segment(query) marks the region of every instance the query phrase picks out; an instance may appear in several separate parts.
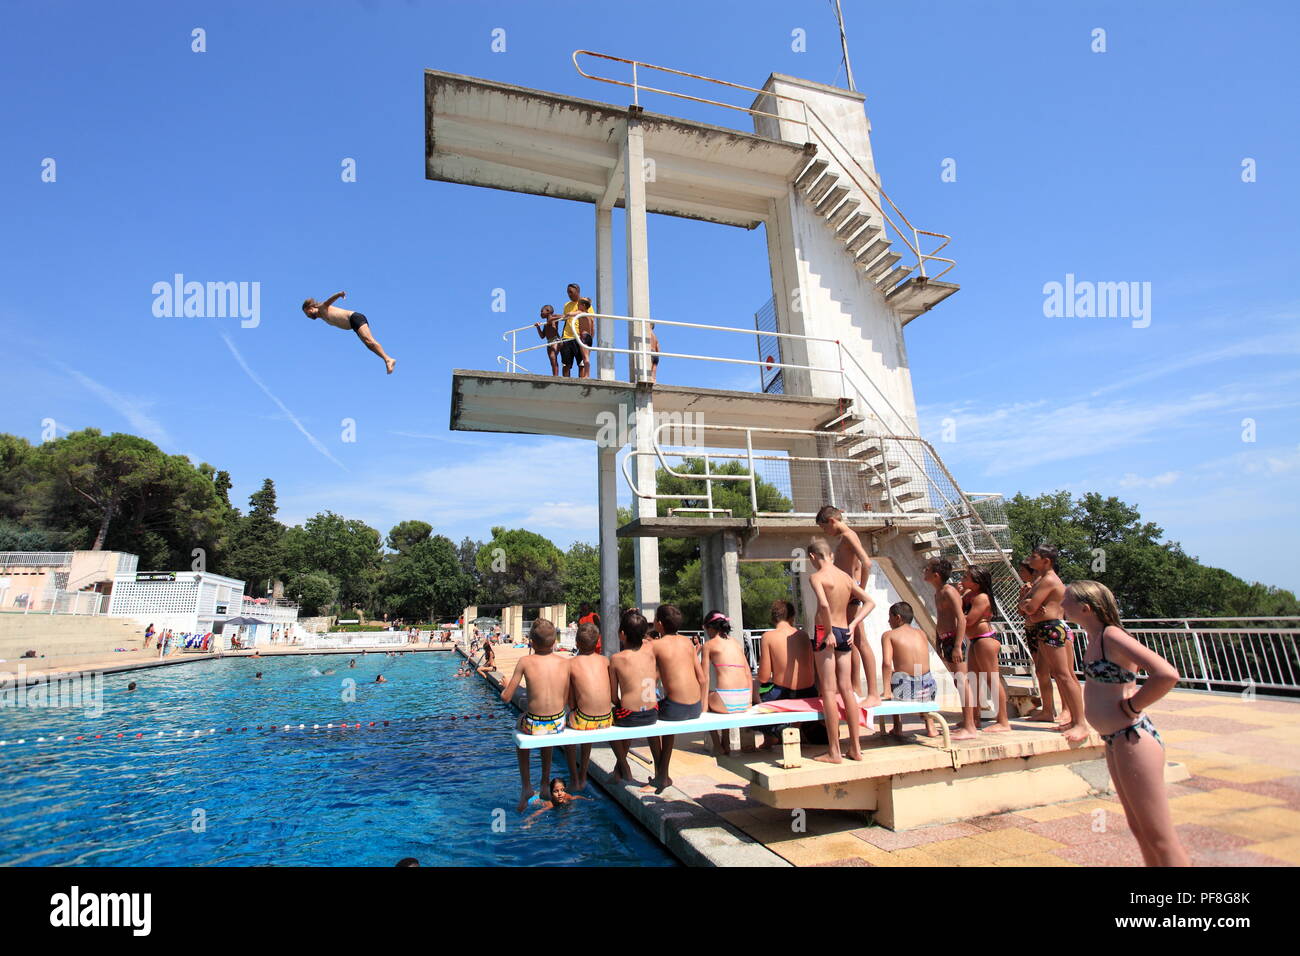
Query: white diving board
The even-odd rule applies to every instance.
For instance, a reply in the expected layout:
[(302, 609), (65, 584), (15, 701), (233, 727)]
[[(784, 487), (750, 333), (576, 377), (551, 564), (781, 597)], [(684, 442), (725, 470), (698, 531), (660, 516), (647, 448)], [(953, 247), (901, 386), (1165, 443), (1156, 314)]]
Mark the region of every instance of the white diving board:
[[(517, 748), (526, 750), (550, 747), (645, 739), (651, 737), (701, 734), (706, 732), (820, 721), (824, 718), (821, 710), (789, 711), (765, 710), (762, 703), (744, 712), (732, 714), (708, 712), (695, 719), (676, 721), (660, 721), (643, 727), (613, 727), (595, 730), (575, 730), (567, 728), (559, 733), (544, 735), (530, 735), (516, 731), (514, 735)], [(890, 701), (869, 710), (867, 722), (909, 714), (930, 714), (939, 712), (937, 702)], [(944, 729), (945, 745), (947, 741), (947, 723), (939, 720)]]

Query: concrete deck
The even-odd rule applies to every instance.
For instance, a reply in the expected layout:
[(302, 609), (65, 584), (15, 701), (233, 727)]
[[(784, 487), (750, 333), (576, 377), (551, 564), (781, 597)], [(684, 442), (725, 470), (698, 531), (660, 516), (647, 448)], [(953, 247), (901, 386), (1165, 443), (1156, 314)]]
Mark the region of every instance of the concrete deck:
[[(635, 814), (656, 835), (675, 812), (685, 813), (698, 833), (710, 823), (698, 810), (712, 813), (721, 832), (739, 831), (784, 862), (798, 866), (1142, 866), (1141, 856), (1116, 797), (1086, 798), (1014, 812), (978, 816), (958, 822), (897, 832), (868, 824), (862, 812), (771, 808), (747, 793), (748, 781), (719, 764), (700, 742), (678, 739), (673, 761), (673, 786), (660, 797), (641, 794), (636, 787), (613, 785), (596, 767), (605, 747), (593, 749), (593, 777), (623, 805), (638, 804)], [(1186, 766), (1189, 777), (1168, 787), (1175, 824), (1195, 866), (1300, 866), (1300, 703), (1273, 699), (1248, 700), (1179, 689), (1150, 711), (1168, 746), (1169, 761)], [(935, 759), (932, 742), (871, 745), (892, 761)], [(1052, 729), (1016, 722), (1017, 732), (1003, 747), (1055, 737)], [(497, 648), (498, 667), (506, 680), (523, 649)], [(648, 749), (635, 748), (630, 761), (639, 778), (651, 766)], [(706, 864), (730, 865), (725, 851)], [(737, 755), (733, 760), (763, 759), (754, 755)], [(806, 757), (817, 750), (805, 746)]]

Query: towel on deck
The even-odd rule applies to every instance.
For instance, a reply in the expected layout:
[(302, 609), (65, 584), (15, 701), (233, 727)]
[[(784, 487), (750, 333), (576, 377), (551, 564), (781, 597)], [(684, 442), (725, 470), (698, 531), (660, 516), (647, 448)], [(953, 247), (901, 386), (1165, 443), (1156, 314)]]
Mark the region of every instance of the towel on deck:
[[(761, 712), (806, 712), (811, 711), (822, 712), (822, 702), (819, 697), (800, 699), (789, 699), (766, 702), (755, 706), (754, 710)], [(848, 720), (842, 697), (837, 694), (835, 698), (841, 720)], [(870, 710), (864, 707), (860, 707), (859, 719), (860, 723), (870, 723), (872, 719)]]

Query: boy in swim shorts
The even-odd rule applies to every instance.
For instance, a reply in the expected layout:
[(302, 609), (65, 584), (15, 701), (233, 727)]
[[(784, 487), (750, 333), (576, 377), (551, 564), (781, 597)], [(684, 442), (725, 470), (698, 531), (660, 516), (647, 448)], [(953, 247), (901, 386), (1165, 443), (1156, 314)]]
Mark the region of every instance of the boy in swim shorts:
[[(842, 699), (849, 730), (849, 759), (861, 760), (861, 745), (859, 737), (860, 707), (853, 685), (853, 632), (870, 612), (875, 603), (855, 579), (835, 565), (829, 541), (820, 536), (813, 539), (808, 546), (808, 556), (813, 569), (808, 579), (816, 598), (815, 625), (812, 646), (829, 746), (828, 753), (814, 759), (832, 763), (842, 763), (839, 740), (839, 705), (836, 694)], [(853, 606), (854, 616), (849, 620), (850, 602), (855, 599), (859, 602)]]
[(934, 589), (936, 610), (936, 629), (938, 633), (938, 652), (950, 671), (962, 704), (962, 725), (952, 735), (952, 739), (971, 739), (977, 736), (978, 728), (977, 718), (978, 708), (968, 677), (967, 652), (970, 646), (965, 631), (966, 618), (963, 612), (960, 591), (949, 581), (953, 565), (945, 558), (934, 558), (927, 562), (924, 569), (924, 581)]
[[(501, 693), (501, 700), (511, 703), (522, 681), (527, 688), (527, 701), (517, 725), (519, 732), (531, 735), (547, 735), (560, 733), (565, 727), (565, 707), (569, 686), (570, 660), (553, 653), (556, 642), (556, 627), (548, 620), (539, 617), (533, 624), (529, 636), (533, 653), (518, 660), (511, 678)], [(530, 780), (530, 759), (528, 751), (521, 748), (517, 752), (521, 782), (521, 796), (517, 809), (522, 813), (534, 792)], [(553, 747), (541, 748), (542, 780), (549, 779)]]
[[(570, 676), (568, 702), (569, 708), (568, 726), (574, 730), (594, 730), (612, 727), (614, 720), (608, 659), (595, 652), (601, 636), (598, 629), (592, 622), (578, 625), (576, 636), (577, 655), (569, 661)], [(585, 789), (592, 744), (583, 744), (579, 747), (569, 746), (566, 750), (575, 787), (579, 790)]]
[(553, 377), (559, 374), (559, 367), (558, 363), (560, 331), (557, 317), (552, 306), (548, 304), (541, 307), (539, 317), (542, 321), (533, 324), (539, 336), (547, 342), (547, 354)]
[(396, 363), (385, 351), (372, 334), (367, 317), (361, 313), (334, 307), (333, 303), (338, 299), (346, 297), (346, 292), (339, 292), (321, 303), (312, 298), (305, 299), (301, 309), (310, 318), (323, 320), (328, 324), (341, 329), (354, 331), (366, 347), (384, 361), (388, 375), (392, 373)]
[[(614, 727), (644, 727), (655, 723), (658, 718), (655, 690), (656, 670), (652, 643), (644, 641), (649, 624), (639, 610), (629, 609), (624, 612), (620, 620), (620, 645), (622, 649), (611, 656), (609, 663), (610, 692), (614, 707)], [(611, 746), (617, 760), (613, 774), (616, 780), (630, 782), (632, 778), (626, 759), (630, 744), (626, 741), (612, 741)]]
[[(662, 636), (651, 644), (658, 674), (665, 694), (659, 705), (659, 721), (683, 721), (699, 718), (708, 696), (708, 677), (702, 666), (696, 646), (691, 640), (677, 633), (682, 619), (681, 611), (673, 605), (663, 604), (656, 610), (656, 620)], [(651, 787), (657, 794), (672, 784), (668, 773), (675, 740), (672, 735), (650, 739), (650, 747), (655, 759), (656, 775)]]
[[(882, 684), (889, 688), (890, 699), (901, 701), (935, 701), (937, 694), (937, 683), (929, 667), (929, 643), (927, 635), (913, 625), (914, 609), (906, 602), (897, 602), (889, 608), (890, 629), (882, 635)], [(934, 737), (938, 735), (932, 715), (924, 714), (927, 736)], [(893, 717), (893, 735), (902, 737), (902, 715)]]

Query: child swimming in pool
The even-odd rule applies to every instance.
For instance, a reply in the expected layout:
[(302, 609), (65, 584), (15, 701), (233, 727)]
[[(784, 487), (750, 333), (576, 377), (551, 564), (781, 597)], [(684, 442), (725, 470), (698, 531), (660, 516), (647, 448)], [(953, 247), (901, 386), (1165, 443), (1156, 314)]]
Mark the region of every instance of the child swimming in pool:
[[(529, 637), (533, 653), (521, 658), (501, 694), (502, 701), (511, 703), (522, 681), (527, 687), (527, 705), (516, 726), (519, 732), (531, 735), (548, 735), (560, 733), (565, 727), (565, 708), (569, 678), (569, 659), (553, 653), (556, 642), (556, 627), (548, 619), (539, 618), (533, 622)], [(531, 787), (529, 751), (520, 748), (517, 753), (521, 780), (521, 794), (518, 809), (521, 813), (535, 792)], [(553, 747), (545, 747), (541, 749), (542, 780), (549, 778)]]
[[(1097, 730), (1105, 743), (1108, 768), (1131, 830), (1137, 840), (1146, 866), (1187, 866), (1191, 864), (1172, 822), (1164, 776), (1166, 759), (1163, 740), (1144, 710), (1171, 691), (1181, 677), (1174, 666), (1126, 632), (1120, 625), (1118, 605), (1111, 591), (1101, 583), (1086, 580), (1070, 583), (1061, 606), (1066, 619), (1084, 626), (1088, 640), (1084, 663), (1084, 711), (1086, 722)], [(1145, 682), (1138, 687), (1137, 676), (1140, 671), (1148, 673)]]
[(311, 319), (322, 319), (328, 324), (341, 329), (354, 331), (366, 347), (384, 361), (388, 375), (392, 373), (396, 363), (385, 351), (372, 334), (367, 317), (362, 313), (334, 307), (333, 303), (337, 300), (346, 297), (346, 292), (339, 292), (330, 297), (322, 303), (312, 298), (306, 299), (302, 305), (303, 312)]
[[(888, 609), (890, 629), (882, 635), (882, 687), (887, 688), (887, 700), (931, 702), (937, 698), (937, 683), (929, 667), (929, 642), (925, 633), (913, 625), (915, 611), (908, 602), (897, 602)], [(927, 737), (938, 736), (933, 715), (924, 714)], [(893, 719), (892, 735), (902, 737), (903, 716), (897, 714)]]
[[(708, 710), (715, 713), (743, 713), (753, 704), (754, 691), (753, 678), (742, 645), (730, 636), (732, 623), (722, 612), (714, 610), (705, 617), (704, 626), (707, 639), (702, 649), (702, 662), (707, 676), (710, 665), (716, 677), (714, 690), (707, 694)], [(729, 732), (710, 731), (716, 753), (730, 754)]]
[[(580, 731), (604, 729), (613, 726), (614, 719), (608, 659), (595, 652), (600, 640), (600, 630), (591, 622), (579, 624), (576, 634), (576, 655), (569, 660), (570, 679), (568, 701), (569, 710), (568, 725), (571, 729)], [(571, 746), (566, 748), (572, 778), (578, 791), (585, 789), (592, 744), (583, 744), (578, 747)]]
[(540, 814), (548, 810), (567, 805), (576, 800), (589, 800), (593, 798), (577, 794), (572, 794), (567, 791), (564, 781), (557, 777), (551, 780), (547, 788), (548, 799), (537, 795), (531, 796), (527, 802), (527, 808), (534, 811), (523, 823), (522, 828), (528, 828)]

